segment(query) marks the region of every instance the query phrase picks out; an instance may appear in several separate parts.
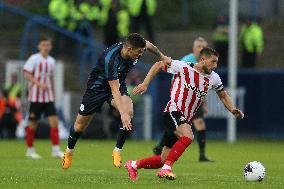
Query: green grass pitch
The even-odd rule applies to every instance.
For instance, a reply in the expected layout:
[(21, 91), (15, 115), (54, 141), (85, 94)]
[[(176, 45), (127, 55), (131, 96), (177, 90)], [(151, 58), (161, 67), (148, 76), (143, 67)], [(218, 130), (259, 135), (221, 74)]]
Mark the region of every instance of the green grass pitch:
[[(229, 144), (219, 141), (209, 141), (207, 147), (207, 152), (208, 156), (215, 160), (215, 163), (200, 163), (197, 161), (198, 157), (198, 151), (197, 144), (193, 143), (175, 165), (173, 170), (177, 175), (177, 180), (171, 181), (157, 178), (155, 175), (157, 170), (139, 170), (139, 180), (135, 182), (129, 181), (125, 168), (118, 169), (113, 167), (111, 155), (114, 141), (103, 141), (83, 140), (79, 141), (74, 156), (73, 166), (68, 170), (62, 170), (61, 165), (61, 160), (50, 157), (50, 142), (47, 140), (36, 140), (35, 146), (39, 154), (44, 158), (40, 160), (32, 160), (25, 157), (25, 146), (24, 141), (0, 141), (0, 189), (13, 188), (30, 189), (34, 188), (41, 189), (60, 189), (109, 188), (113, 189), (126, 188), (167, 188), (171, 189), (178, 188), (208, 188), (212, 189), (217, 188), (236, 188), (240, 189), (245, 188), (284, 188), (284, 142), (262, 141), (240, 141), (235, 144)], [(135, 159), (151, 155), (154, 142), (134, 141), (127, 141), (123, 153), (123, 160)], [(243, 168), (247, 162), (255, 160), (260, 161), (266, 167), (266, 178), (261, 182), (246, 182), (243, 177)], [(65, 146), (66, 142), (62, 140), (62, 148)]]

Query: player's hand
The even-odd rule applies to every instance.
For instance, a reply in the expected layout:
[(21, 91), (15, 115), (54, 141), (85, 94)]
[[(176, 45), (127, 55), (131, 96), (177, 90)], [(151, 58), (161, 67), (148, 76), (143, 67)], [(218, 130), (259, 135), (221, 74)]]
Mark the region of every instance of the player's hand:
[(40, 83), (39, 85), (40, 89), (45, 90), (49, 89), (48, 88), (48, 85), (43, 83)]
[(233, 115), (237, 118), (242, 119), (244, 118), (244, 114), (241, 110), (237, 109), (234, 109), (231, 111)]
[(167, 56), (162, 56), (161, 60), (166, 64), (168, 65), (166, 66), (170, 66), (172, 61), (172, 58)]
[(130, 114), (124, 113), (121, 115), (122, 125), (123, 123), (123, 128), (128, 131), (131, 130), (132, 130), (131, 119), (129, 115)]
[(142, 94), (147, 91), (147, 86), (143, 83), (140, 84), (133, 89), (132, 93), (133, 95)]

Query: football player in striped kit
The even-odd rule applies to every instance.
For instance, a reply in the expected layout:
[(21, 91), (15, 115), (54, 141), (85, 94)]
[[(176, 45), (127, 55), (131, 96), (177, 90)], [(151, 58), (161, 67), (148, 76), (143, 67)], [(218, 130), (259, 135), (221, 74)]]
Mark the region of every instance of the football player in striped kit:
[(54, 89), (54, 79), (53, 79), (55, 71), (55, 59), (50, 56), (49, 54), (52, 48), (51, 38), (43, 37), (39, 40), (38, 48), (39, 52), (30, 56), (26, 62), (23, 69), (25, 78), (29, 81), (28, 96), (28, 100), (30, 104), (29, 113), (29, 118), (28, 125), (26, 128), (26, 143), (28, 148), (25, 156), (35, 159), (41, 158), (41, 156), (37, 154), (33, 145), (35, 136), (35, 131), (38, 125), (38, 121), (43, 113), (46, 118), (47, 116), (50, 127), (50, 135), (52, 146), (52, 156), (62, 158), (64, 154), (60, 149), (59, 142), (58, 120), (54, 103), (55, 98)]
[(237, 109), (233, 104), (230, 97), (224, 89), (223, 85), (219, 76), (214, 70), (216, 69), (219, 55), (215, 50), (207, 47), (206, 47), (201, 50), (198, 63), (196, 64), (176, 60), (172, 60), (169, 67), (164, 61), (157, 62), (153, 65), (142, 84), (140, 84), (133, 90), (133, 94), (144, 93), (154, 76), (162, 69), (165, 71), (174, 75), (170, 92), (170, 101), (168, 102), (164, 111), (164, 119), (166, 140), (161, 155), (146, 158), (135, 161), (131, 160), (126, 162), (125, 167), (127, 169), (130, 180), (137, 180), (138, 176), (138, 169), (144, 168), (149, 169), (156, 169), (161, 168), (157, 175), (158, 177), (173, 180), (177, 177), (172, 171), (172, 165), (176, 162), (186, 149), (192, 142), (194, 138), (191, 128), (191, 122), (198, 108), (210, 89), (214, 89), (221, 101), (230, 112), (235, 116), (242, 119), (244, 115), (241, 110)]
[[(193, 118), (192, 119), (193, 126), (195, 127), (196, 133), (196, 138), (198, 143), (199, 149), (199, 161), (202, 162), (214, 162), (214, 161), (207, 158), (205, 154), (206, 138), (206, 129), (204, 117), (207, 111), (207, 107), (206, 102), (203, 102), (199, 107), (196, 112)], [(191, 53), (182, 58), (181, 61), (190, 62), (195, 64), (198, 62), (198, 58), (200, 53), (203, 48), (207, 46), (207, 42), (204, 38), (200, 37), (199, 37), (194, 40), (193, 45), (193, 53)], [(159, 155), (161, 154), (162, 149), (164, 145), (165, 135), (163, 135), (158, 145), (153, 148), (153, 150), (154, 154)]]

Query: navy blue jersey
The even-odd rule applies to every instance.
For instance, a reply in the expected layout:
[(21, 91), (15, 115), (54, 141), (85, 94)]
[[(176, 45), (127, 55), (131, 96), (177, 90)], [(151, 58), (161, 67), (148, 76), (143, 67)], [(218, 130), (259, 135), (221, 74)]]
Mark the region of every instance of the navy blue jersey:
[(90, 89), (98, 91), (106, 91), (111, 92), (110, 87), (108, 81), (120, 79), (119, 80), (121, 86), (125, 86), (125, 80), (128, 72), (134, 67), (138, 60), (137, 58), (136, 60), (128, 59), (126, 60), (121, 57), (121, 50), (123, 46), (123, 43), (118, 43), (106, 49), (100, 56), (97, 63), (90, 74), (87, 83), (87, 88)]

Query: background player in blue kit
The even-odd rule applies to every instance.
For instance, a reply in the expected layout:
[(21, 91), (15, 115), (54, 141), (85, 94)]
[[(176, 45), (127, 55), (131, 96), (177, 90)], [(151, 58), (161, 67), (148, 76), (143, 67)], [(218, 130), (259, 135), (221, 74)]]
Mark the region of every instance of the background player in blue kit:
[(121, 151), (126, 139), (127, 134), (132, 128), (131, 121), (133, 114), (133, 104), (131, 99), (128, 95), (125, 80), (128, 72), (134, 67), (138, 60), (146, 50), (148, 50), (159, 57), (162, 60), (166, 60), (170, 62), (170, 58), (163, 55), (158, 48), (148, 41), (146, 41), (140, 34), (134, 33), (129, 35), (124, 43), (118, 43), (106, 49), (99, 58), (97, 63), (90, 74), (87, 83), (87, 88), (83, 97), (76, 120), (74, 125), (70, 130), (70, 135), (68, 139), (68, 145), (63, 158), (63, 168), (66, 169), (71, 166), (74, 147), (77, 141), (93, 117), (95, 113), (99, 111), (104, 102), (107, 102), (118, 110), (121, 116), (121, 122), (118, 135), (117, 142), (112, 154), (114, 167), (122, 167), (121, 156)]

